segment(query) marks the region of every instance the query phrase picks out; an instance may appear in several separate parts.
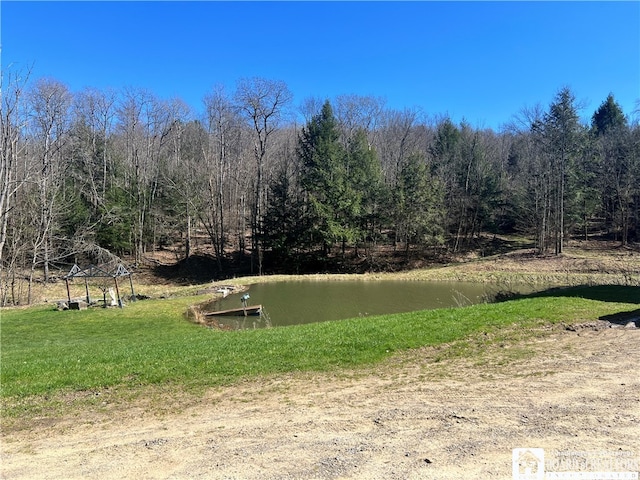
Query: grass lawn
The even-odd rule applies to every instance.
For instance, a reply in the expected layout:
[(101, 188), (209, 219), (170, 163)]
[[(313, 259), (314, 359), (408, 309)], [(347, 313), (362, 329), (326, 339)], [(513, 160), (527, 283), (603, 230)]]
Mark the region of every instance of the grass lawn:
[(552, 296), (520, 299), (496, 304), (484, 304), (462, 308), (434, 310), (268, 329), (239, 331), (216, 331), (191, 323), (183, 315), (189, 305), (201, 301), (204, 297), (187, 297), (142, 301), (130, 304), (123, 309), (97, 309), (58, 312), (47, 306), (19, 309), (7, 309), (0, 312), (1, 342), (1, 393), (5, 416), (20, 415), (17, 406), (73, 392), (99, 390), (113, 387), (138, 389), (148, 386), (176, 386), (183, 390), (196, 390), (230, 383), (248, 377), (296, 371), (324, 371), (336, 368), (348, 368), (375, 363), (397, 351), (456, 341), (477, 333), (487, 332), (499, 335), (500, 329), (516, 327), (526, 335), (527, 329), (547, 323), (587, 321), (618, 313), (637, 310), (640, 299), (637, 286), (633, 292), (623, 287), (591, 287), (576, 296)]

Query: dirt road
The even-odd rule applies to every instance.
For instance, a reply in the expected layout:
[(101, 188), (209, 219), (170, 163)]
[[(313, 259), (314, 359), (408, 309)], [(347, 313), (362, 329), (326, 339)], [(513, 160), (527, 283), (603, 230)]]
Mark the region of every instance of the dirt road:
[[(555, 331), (526, 344), (497, 346), (475, 357), (435, 361), (440, 352), (429, 348), (402, 354), (375, 369), (335, 374), (301, 374), (250, 382), (208, 393), (205, 398), (174, 413), (149, 412), (141, 400), (128, 408), (107, 408), (106, 412), (88, 412), (44, 426), (3, 434), (2, 479), (187, 479), (196, 478), (219, 479), (512, 479), (512, 449), (518, 447), (540, 447), (548, 451), (624, 451), (640, 456), (640, 329), (587, 328), (577, 331)], [(181, 401), (167, 397), (166, 403)]]

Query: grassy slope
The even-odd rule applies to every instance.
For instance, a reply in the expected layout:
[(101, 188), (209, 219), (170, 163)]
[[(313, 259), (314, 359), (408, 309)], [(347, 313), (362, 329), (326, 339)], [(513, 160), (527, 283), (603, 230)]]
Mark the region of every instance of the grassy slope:
[[(515, 325), (524, 328), (546, 323), (594, 320), (602, 316), (636, 309), (637, 305), (613, 302), (617, 294), (615, 287), (598, 300), (570, 297), (529, 298), (490, 305), (486, 304), (457, 309), (444, 309), (261, 330), (226, 332), (211, 330), (188, 322), (183, 315), (188, 305), (200, 299), (195, 297), (143, 301), (118, 309), (56, 312), (48, 306), (2, 311), (1, 326), (2, 330), (1, 373), (3, 402), (10, 404), (75, 391), (99, 390), (110, 387), (138, 388), (150, 385), (177, 385), (186, 389), (200, 388), (229, 383), (244, 377), (294, 371), (317, 371), (370, 364), (390, 355), (395, 351), (455, 341), (477, 332), (495, 332), (502, 327)], [(628, 292), (619, 298), (629, 301)]]

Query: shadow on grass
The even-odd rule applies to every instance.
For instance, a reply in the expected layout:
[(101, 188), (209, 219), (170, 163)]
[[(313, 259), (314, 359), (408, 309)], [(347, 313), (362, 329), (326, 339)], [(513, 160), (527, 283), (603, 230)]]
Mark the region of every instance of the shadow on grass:
[(603, 285), (599, 286), (580, 286), (546, 290), (539, 296), (572, 297), (576, 297), (607, 302), (612, 302), (640, 304), (640, 287), (632, 286), (610, 285)]
[(551, 297), (575, 297), (607, 302), (640, 304), (640, 287), (634, 286), (608, 285), (590, 286), (585, 286), (561, 287), (555, 287), (529, 294), (514, 294), (508, 293), (498, 294), (495, 301), (500, 302), (517, 299), (528, 298)]
[(637, 327), (640, 327), (640, 308), (635, 310), (626, 312), (621, 312), (609, 315), (605, 315), (598, 318), (601, 320), (607, 321), (613, 324), (617, 324), (623, 326), (632, 321), (635, 322)]
[[(557, 287), (529, 294), (506, 294), (498, 295), (495, 301), (499, 302), (517, 299), (529, 298), (552, 297), (575, 297), (606, 302), (626, 303), (633, 304), (640, 304), (640, 287), (634, 286), (606, 285), (599, 286), (589, 286)], [(635, 321), (640, 328), (640, 309), (629, 311), (621, 312), (601, 317), (598, 319), (621, 325), (625, 325), (630, 321)]]

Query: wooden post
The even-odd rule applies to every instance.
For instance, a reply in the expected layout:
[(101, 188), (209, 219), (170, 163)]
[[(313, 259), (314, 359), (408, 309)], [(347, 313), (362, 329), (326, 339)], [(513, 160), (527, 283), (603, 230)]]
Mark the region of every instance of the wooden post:
[(123, 307), (122, 302), (120, 296), (118, 284), (117, 277), (114, 277), (114, 280), (116, 291), (118, 302), (119, 307), (121, 308)]
[(89, 305), (91, 304), (89, 292), (88, 285), (88, 281), (86, 276), (85, 278), (85, 285), (86, 299), (87, 305)]
[(68, 278), (65, 277), (66, 288), (68, 296), (68, 303), (71, 303), (70, 291), (69, 287), (69, 283)]
[(131, 274), (129, 274), (129, 278), (131, 290), (131, 301), (136, 301), (137, 299), (134, 290), (134, 288)]

